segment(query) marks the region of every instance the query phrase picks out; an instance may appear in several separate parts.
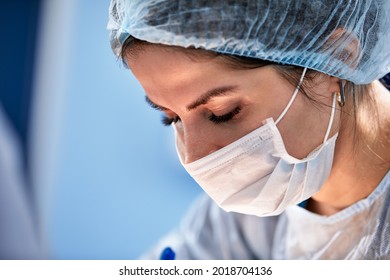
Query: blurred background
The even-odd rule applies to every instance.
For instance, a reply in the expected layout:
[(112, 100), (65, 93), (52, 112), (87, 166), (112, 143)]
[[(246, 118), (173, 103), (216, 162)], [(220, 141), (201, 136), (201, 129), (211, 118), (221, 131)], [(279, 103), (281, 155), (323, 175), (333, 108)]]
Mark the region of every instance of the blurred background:
[[(11, 203), (8, 209), (1, 208), (0, 229), (0, 258), (24, 258), (23, 253), (28, 246), (28, 232), (20, 221), (31, 219), (32, 223), (29, 228), (35, 235), (43, 251), (41, 258), (66, 259), (135, 259), (177, 225), (192, 202), (202, 191), (183, 169), (176, 156), (173, 130), (161, 125), (160, 114), (146, 105), (142, 89), (132, 75), (113, 54), (110, 48), (107, 27), (109, 1), (77, 0), (20, 0), (16, 1), (1, 1), (0, 8), (1, 22), (0, 105), (3, 117), (11, 129), (7, 133), (13, 135), (20, 167), (16, 168), (23, 180), (7, 180), (7, 168), (13, 160), (2, 155), (6, 164), (0, 165), (0, 196), (3, 201), (25, 201), (28, 206), (19, 211), (17, 203)], [(19, 255), (11, 253), (15, 246), (21, 246)], [(1, 144), (12, 140), (0, 138)], [(19, 190), (10, 194), (10, 189)], [(16, 226), (8, 226), (16, 221)]]

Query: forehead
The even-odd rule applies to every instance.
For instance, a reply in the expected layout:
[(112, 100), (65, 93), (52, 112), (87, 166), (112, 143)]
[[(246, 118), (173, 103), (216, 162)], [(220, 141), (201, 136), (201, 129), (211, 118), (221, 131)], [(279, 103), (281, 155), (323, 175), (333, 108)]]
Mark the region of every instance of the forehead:
[(130, 58), (135, 58), (139, 54), (147, 50), (158, 50), (163, 51), (180, 53), (186, 55), (189, 59), (194, 61), (199, 60), (210, 59), (218, 56), (218, 53), (198, 48), (190, 47), (186, 48), (178, 46), (160, 44), (152, 43), (136, 39), (127, 45), (125, 45), (122, 53), (122, 57), (127, 60)]
[(216, 53), (198, 49), (188, 49), (180, 47), (157, 44), (145, 43), (137, 43), (127, 51), (125, 58), (128, 66), (133, 72), (137, 72), (142, 68), (154, 68), (158, 67), (160, 71), (169, 70), (172, 72), (179, 68), (185, 68), (189, 70), (193, 68), (211, 66), (209, 65), (222, 66), (222, 64)]
[(222, 77), (231, 70), (216, 54), (201, 50), (190, 49), (186, 49), (178, 47), (163, 46), (159, 45), (145, 44), (142, 48), (138, 47), (130, 51), (126, 57), (128, 66), (136, 77), (146, 89), (152, 85), (162, 87), (168, 84), (177, 87), (184, 86), (196, 82), (205, 82), (213, 77)]

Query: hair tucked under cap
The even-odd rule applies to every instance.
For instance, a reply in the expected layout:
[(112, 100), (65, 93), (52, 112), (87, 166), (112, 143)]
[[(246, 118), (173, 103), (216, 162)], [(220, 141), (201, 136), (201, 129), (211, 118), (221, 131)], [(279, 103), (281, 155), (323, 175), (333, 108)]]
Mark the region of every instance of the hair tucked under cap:
[(130, 35), (136, 38), (153, 43), (186, 47), (195, 47), (222, 53), (250, 57), (309, 68), (359, 84), (366, 84), (385, 75), (390, 72), (390, 0), (232, 0), (112, 0), (110, 5), (108, 28), (110, 32), (110, 41), (114, 53), (119, 56), (124, 42)]

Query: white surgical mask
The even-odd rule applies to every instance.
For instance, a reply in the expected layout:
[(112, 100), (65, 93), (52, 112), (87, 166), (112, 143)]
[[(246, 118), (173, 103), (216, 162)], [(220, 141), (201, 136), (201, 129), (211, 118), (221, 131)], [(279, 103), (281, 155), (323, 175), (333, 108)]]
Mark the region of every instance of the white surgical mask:
[(287, 152), (280, 133), (276, 125), (284, 116), (294, 100), (298, 92), (307, 68), (302, 73), (301, 79), (290, 101), (283, 112), (275, 122), (272, 118), (266, 119), (263, 125), (245, 136), (211, 154), (186, 165), (181, 161), (185, 169), (213, 200), (226, 211), (231, 211), (250, 215), (263, 216), (278, 215), (291, 205), (295, 205), (307, 199), (317, 192), (329, 176), (333, 160), (334, 150), (337, 134), (328, 139), (334, 116), (336, 96), (334, 96), (331, 115), (323, 143), (302, 160), (290, 156)]

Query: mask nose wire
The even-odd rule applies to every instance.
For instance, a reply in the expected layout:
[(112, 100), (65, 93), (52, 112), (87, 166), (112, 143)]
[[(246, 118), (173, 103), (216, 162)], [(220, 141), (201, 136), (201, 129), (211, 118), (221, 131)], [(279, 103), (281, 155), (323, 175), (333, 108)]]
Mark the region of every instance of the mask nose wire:
[(282, 113), (281, 114), (275, 122), (277, 125), (287, 112), (291, 106), (291, 105), (295, 99), (299, 91), (301, 85), (303, 81), (305, 74), (307, 70), (306, 66), (303, 71), (298, 84), (289, 102)]

